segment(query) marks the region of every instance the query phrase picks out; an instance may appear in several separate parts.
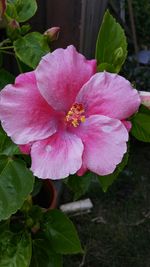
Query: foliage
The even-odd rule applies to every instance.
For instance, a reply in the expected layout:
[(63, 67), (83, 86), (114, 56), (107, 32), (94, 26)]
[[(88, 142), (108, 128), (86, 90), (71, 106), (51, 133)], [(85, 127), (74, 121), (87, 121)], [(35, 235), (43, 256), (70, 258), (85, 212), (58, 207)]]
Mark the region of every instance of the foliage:
[(7, 3), (7, 5), (6, 14), (5, 14), (8, 19), (14, 19), (18, 22), (24, 22), (31, 18), (35, 13), (37, 9), (37, 5), (36, 0), (28, 0), (24, 1), (16, 0), (8, 0)]
[[(42, 56), (43, 56), (50, 51), (47, 40), (46, 36), (43, 35), (37, 32), (31, 32), (33, 33), (29, 33), (23, 37), (21, 37), (15, 41), (14, 42), (14, 49), (16, 54), (19, 59), (27, 65), (32, 68), (35, 68), (38, 64)], [(28, 50), (28, 54), (27, 52)]]
[(121, 67), (125, 60), (127, 55), (127, 45), (126, 38), (124, 32), (124, 31), (121, 27), (110, 14), (108, 10), (106, 12), (103, 19), (102, 25), (99, 32), (96, 47), (96, 57), (98, 64), (98, 70), (101, 71), (105, 70), (108, 71), (112, 72), (116, 72), (118, 73), (120, 71)]
[(66, 181), (67, 186), (73, 191), (74, 195), (74, 200), (77, 200), (78, 199), (87, 192), (91, 183), (93, 174), (89, 172), (87, 173), (81, 177), (76, 175), (72, 175), (72, 177), (70, 174), (69, 178)]
[(20, 266), (25, 267), (29, 266), (31, 257), (32, 250), (32, 246), (31, 239), (30, 235), (25, 232), (26, 233), (17, 233), (15, 234), (10, 231), (8, 231), (4, 233), (6, 234), (1, 233), (1, 237), (0, 242), (1, 246), (0, 253), (0, 266), (3, 267), (7, 266), (9, 267), (13, 266), (16, 267)]
[(46, 213), (44, 217), (44, 226), (43, 226), (45, 234), (50, 243), (53, 250), (57, 253), (64, 254), (81, 253), (83, 252), (75, 229), (73, 225), (69, 219), (61, 212), (57, 210), (53, 210), (51, 211)]
[(132, 131), (131, 131), (133, 135), (134, 136), (139, 140), (145, 142), (150, 142), (150, 110), (147, 108), (143, 106), (141, 106), (139, 112), (133, 116), (132, 120), (131, 118), (132, 124)]

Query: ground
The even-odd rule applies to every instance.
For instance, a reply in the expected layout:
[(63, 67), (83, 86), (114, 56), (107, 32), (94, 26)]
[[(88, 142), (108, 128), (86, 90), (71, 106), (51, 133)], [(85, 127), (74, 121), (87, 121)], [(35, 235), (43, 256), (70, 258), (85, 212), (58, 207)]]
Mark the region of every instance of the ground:
[[(150, 182), (150, 144), (139, 142), (133, 140), (133, 141), (130, 147), (130, 156), (128, 165), (125, 170), (109, 189), (107, 193), (103, 193), (96, 180), (93, 181), (89, 191), (83, 198), (90, 197), (94, 205), (94, 207), (91, 213), (72, 217), (71, 218), (75, 225), (78, 231), (85, 253), (84, 255), (66, 256), (64, 258), (64, 267), (150, 267)], [(65, 190), (62, 198), (64, 202), (72, 199)]]

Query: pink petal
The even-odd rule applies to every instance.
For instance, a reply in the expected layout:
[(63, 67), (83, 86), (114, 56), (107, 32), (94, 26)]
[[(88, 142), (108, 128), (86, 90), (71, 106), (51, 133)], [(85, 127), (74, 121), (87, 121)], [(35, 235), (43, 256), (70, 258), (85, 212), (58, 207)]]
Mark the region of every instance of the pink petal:
[(23, 145), (19, 145), (19, 147), (20, 151), (24, 154), (30, 154), (32, 143), (28, 143), (30, 144)]
[(56, 120), (53, 109), (49, 106), (42, 96), (39, 93), (37, 89), (35, 77), (34, 72), (29, 72), (31, 73), (22, 74), (18, 76), (16, 80), (14, 85), (9, 84), (1, 91), (0, 96), (0, 120), (1, 118), (3, 128), (16, 144), (25, 144), (31, 141), (42, 139), (46, 138), (52, 134), (56, 131)]
[(78, 53), (73, 46), (68, 46), (67, 49), (60, 49), (62, 48), (56, 50), (52, 53), (50, 53), (43, 57), (39, 65), (35, 71), (38, 87), (41, 93), (46, 100), (54, 109), (64, 111), (68, 111), (74, 101), (76, 96), (83, 84), (87, 82), (90, 78), (96, 71), (96, 60), (86, 60), (84, 56)]
[(130, 121), (122, 120), (121, 122), (123, 123), (126, 128), (128, 132), (130, 131), (132, 127), (132, 123)]
[(128, 141), (128, 133), (125, 127), (120, 121), (116, 119), (112, 119), (102, 115), (93, 115), (86, 119), (85, 123), (81, 123), (79, 127), (74, 130), (81, 139), (84, 145), (83, 158), (83, 163), (82, 167), (79, 171), (79, 175), (83, 174), (86, 168), (95, 173), (99, 175), (107, 175), (113, 172), (118, 164), (121, 162), (124, 154), (127, 150), (126, 142)]
[(82, 164), (81, 168), (78, 170), (77, 175), (79, 176), (83, 176), (88, 169), (87, 168), (85, 165), (86, 164)]
[(34, 143), (31, 149), (31, 153), (32, 163), (31, 169), (37, 177), (45, 179), (47, 178), (54, 179), (61, 179), (69, 176), (69, 174), (73, 174), (77, 172), (78, 169), (80, 169), (82, 163), (82, 159), (83, 145), (81, 139), (75, 135), (70, 133), (70, 134), (63, 132), (57, 133), (46, 139), (42, 141), (38, 141)]
[(141, 101), (137, 92), (137, 90), (133, 89), (129, 81), (122, 77), (116, 74), (112, 74), (107, 72), (98, 73), (93, 76), (82, 88), (77, 97), (76, 102), (84, 105), (87, 115), (99, 114), (114, 118), (121, 119), (125, 119), (127, 118), (137, 111)]

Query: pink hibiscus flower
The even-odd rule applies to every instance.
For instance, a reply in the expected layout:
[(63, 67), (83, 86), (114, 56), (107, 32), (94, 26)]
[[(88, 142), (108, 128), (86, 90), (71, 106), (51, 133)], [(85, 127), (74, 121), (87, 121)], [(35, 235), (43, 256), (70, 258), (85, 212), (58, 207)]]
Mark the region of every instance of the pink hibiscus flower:
[(66, 49), (58, 49), (44, 56), (35, 71), (19, 75), (16, 80), (14, 85), (7, 85), (2, 91), (0, 97), (0, 118), (4, 129), (16, 144), (20, 145), (25, 152), (30, 152), (32, 160), (31, 169), (35, 175), (41, 178), (45, 178), (58, 179), (67, 177), (70, 174), (78, 173), (78, 175), (82, 175), (85, 171), (90, 170), (100, 175), (106, 175), (112, 173), (121, 161), (125, 152), (127, 151), (128, 129), (131, 124), (125, 120), (138, 110), (140, 103), (140, 99), (137, 92), (126, 79), (118, 75), (105, 72), (95, 74), (96, 70), (96, 60), (86, 60), (85, 57), (78, 53), (72, 45)]

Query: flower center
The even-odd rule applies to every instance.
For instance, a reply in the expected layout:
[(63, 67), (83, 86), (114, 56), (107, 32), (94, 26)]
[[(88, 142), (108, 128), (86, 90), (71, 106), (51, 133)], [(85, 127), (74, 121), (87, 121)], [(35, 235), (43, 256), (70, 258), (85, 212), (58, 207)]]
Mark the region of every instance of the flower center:
[(65, 118), (65, 119), (69, 124), (75, 126), (73, 127), (77, 127), (80, 123), (80, 122), (84, 122), (85, 120), (84, 112), (85, 112), (82, 104), (78, 103), (77, 103), (73, 104), (73, 105), (67, 114)]

